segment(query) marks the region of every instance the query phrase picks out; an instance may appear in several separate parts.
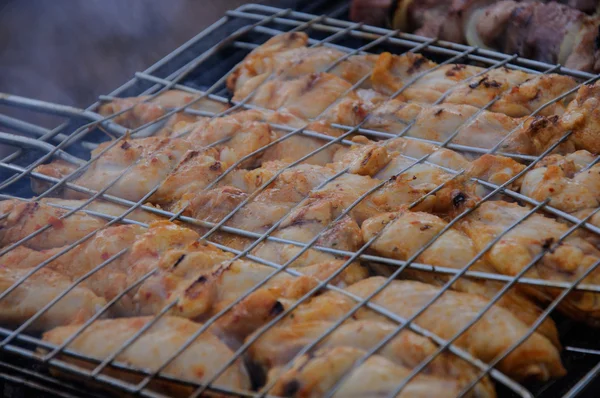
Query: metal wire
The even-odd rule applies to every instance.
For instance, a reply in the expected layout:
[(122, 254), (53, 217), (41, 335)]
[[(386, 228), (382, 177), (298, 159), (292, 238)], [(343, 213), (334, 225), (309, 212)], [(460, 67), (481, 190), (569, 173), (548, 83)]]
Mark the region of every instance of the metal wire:
[[(329, 18), (311, 16), (307, 21), (301, 21), (307, 18), (305, 14), (259, 6), (244, 6), (237, 10), (228, 13), (228, 17), (252, 19), (259, 20), (248, 28), (242, 28), (235, 37), (240, 37), (244, 34), (253, 31), (266, 34), (274, 34), (275, 30), (264, 26), (270, 22), (296, 27), (309, 25), (317, 31), (333, 33), (327, 37), (331, 40), (348, 36), (372, 39), (370, 45), (366, 45), (358, 49), (347, 49), (346, 53), (342, 60), (353, 54), (357, 54), (385, 41), (394, 44), (408, 47), (412, 47), (412, 51), (426, 49), (430, 51), (453, 56), (442, 64), (438, 64), (434, 69), (461, 58), (485, 62), (490, 65), (489, 70), (504, 65), (516, 69), (524, 69), (528, 71), (534, 71), (531, 67), (548, 70), (557, 70), (561, 72), (570, 74), (572, 72), (561, 67), (526, 61), (514, 56), (506, 56), (501, 54), (487, 52), (463, 45), (462, 51), (458, 51), (456, 46), (447, 46), (441, 42), (427, 41), (408, 35), (401, 34), (396, 37), (397, 32), (384, 31), (383, 36), (377, 28), (366, 27), (358, 24), (343, 23)], [(394, 277), (407, 267), (420, 266), (413, 263), (418, 254), (414, 255), (407, 261), (395, 261), (376, 256), (367, 255), (363, 253), (374, 239), (369, 242), (356, 252), (346, 252), (333, 249), (313, 246), (325, 230), (322, 231), (308, 243), (296, 242), (269, 236), (282, 222), (283, 218), (277, 222), (263, 234), (253, 233), (224, 225), (244, 205), (254, 198), (283, 172), (307, 159), (314, 154), (334, 144), (352, 144), (343, 139), (354, 133), (361, 132), (366, 119), (356, 126), (340, 126), (346, 131), (339, 137), (327, 137), (314, 132), (306, 131), (307, 126), (297, 129), (288, 129), (289, 133), (280, 138), (276, 143), (295, 135), (305, 135), (324, 139), (328, 142), (317, 150), (288, 165), (285, 169), (279, 171), (266, 183), (261, 186), (240, 205), (220, 221), (216, 223), (199, 222), (204, 226), (208, 226), (209, 230), (202, 238), (208, 238), (216, 231), (234, 232), (247, 237), (251, 237), (256, 240), (247, 248), (236, 253), (235, 259), (245, 257), (254, 261), (261, 262), (259, 258), (250, 254), (251, 250), (264, 240), (294, 244), (301, 247), (300, 254), (310, 249), (315, 249), (334, 254), (344, 254), (351, 258), (335, 273), (340, 274), (350, 262), (359, 259), (389, 263), (399, 268), (393, 273)], [(449, 275), (453, 275), (450, 280), (456, 280), (461, 277), (470, 276), (507, 282), (506, 289), (517, 283), (524, 283), (539, 286), (555, 286), (563, 289), (555, 301), (554, 308), (571, 290), (581, 290), (598, 291), (598, 286), (578, 286), (580, 283), (567, 283), (546, 281), (529, 278), (521, 278), (522, 274), (514, 277), (474, 272), (468, 271), (470, 263), (460, 270), (449, 270), (422, 264), (421, 268), (437, 272), (443, 272)], [(43, 158), (24, 168), (9, 163), (11, 159), (1, 163), (0, 166), (20, 173), (0, 186), (5, 189), (27, 175), (47, 181), (57, 182), (56, 179), (42, 176), (32, 171), (35, 166), (52, 157), (65, 156), (61, 151), (63, 147), (81, 138), (83, 132), (90, 127), (96, 126), (117, 116), (116, 114), (95, 121), (77, 130), (56, 146), (38, 144), (39, 140), (34, 140), (36, 147), (48, 152)], [(128, 210), (120, 216), (109, 221), (108, 225), (125, 220), (127, 214), (138, 208), (150, 211), (156, 214), (167, 215), (172, 220), (178, 220), (198, 224), (198, 220), (191, 219), (182, 215), (183, 210), (177, 213), (172, 213), (162, 210), (144, 206), (142, 200), (135, 202), (128, 201), (106, 194), (110, 186), (97, 192), (80, 187), (67, 180), (76, 173), (72, 173), (69, 177), (57, 180), (62, 186), (92, 195), (85, 205), (78, 206), (77, 210), (81, 210), (92, 201), (100, 197), (128, 206)], [(154, 96), (170, 88), (179, 88), (177, 82), (181, 80), (202, 62), (197, 62), (194, 67), (187, 67), (183, 72), (178, 74), (178, 78), (172, 77), (166, 82), (150, 73), (137, 73), (135, 78), (156, 83), (149, 91), (159, 90)], [(139, 385), (133, 386), (127, 383), (120, 383), (119, 387), (131, 392), (139, 392), (143, 394), (149, 394), (146, 388), (149, 382), (157, 377), (166, 377), (159, 373), (181, 352), (199, 336), (201, 332), (194, 337), (189, 339), (179, 351), (156, 371), (148, 373)], [(556, 209), (552, 210), (547, 204), (548, 201), (540, 202), (533, 201), (535, 205), (534, 209), (528, 214), (533, 214), (536, 210), (543, 209), (571, 222), (576, 222), (575, 226), (571, 228), (572, 232), (579, 227), (586, 228), (597, 234), (597, 227), (587, 223), (591, 215), (582, 220), (576, 218)], [(496, 379), (523, 396), (529, 395), (526, 390), (489, 366), (471, 358), (467, 361), (482, 370), (480, 378), (489, 373)], [(48, 304), (33, 317), (14, 331), (8, 334), (6, 338), (0, 345), (5, 349), (14, 346), (7, 344), (13, 340), (22, 338), (22, 331), (38, 316), (56, 302), (81, 281), (92, 274), (88, 273), (73, 283), (68, 290)], [(116, 366), (113, 361), (126, 346), (137, 339), (150, 325), (135, 336), (117, 351), (103, 361), (89, 374), (99, 380), (110, 380), (100, 372), (107, 366)], [(509, 183), (498, 186), (484, 181), (474, 181), (493, 189), (493, 193), (501, 192), (512, 197), (525, 196), (506, 189)], [(565, 135), (560, 141), (556, 142), (553, 146), (538, 157), (521, 157), (522, 160), (527, 160), (531, 162), (520, 175), (527, 171), (545, 155), (566, 139)], [(272, 264), (267, 264), (277, 269), (258, 286), (263, 286), (271, 277), (280, 272), (293, 272), (286, 268), (300, 255), (296, 255), (293, 259), (282, 265)], [(358, 303), (358, 308), (364, 307), (373, 308), (380, 313), (390, 315), (385, 309), (368, 302), (369, 298), (353, 297)], [(49, 353), (45, 358), (46, 361), (53, 363), (57, 354), (64, 353), (67, 346), (78, 334)], [(137, 282), (105, 306), (103, 312), (127, 293), (151, 276), (154, 271), (144, 276), (142, 280)], [(405, 327), (419, 328), (411, 324), (415, 316), (405, 320), (390, 314), (400, 325), (399, 330)], [(207, 388), (215, 388), (211, 384), (225, 368), (217, 371), (217, 375), (206, 383), (200, 385), (195, 395), (202, 393)], [(346, 214), (363, 199), (369, 194), (385, 184), (383, 181), (378, 187), (361, 196), (348, 208), (343, 210), (342, 215)], [(213, 187), (235, 168), (232, 166), (213, 181), (203, 190), (205, 191)], [(216, 84), (210, 89), (201, 94), (199, 99), (208, 97), (223, 98), (212, 93), (218, 89)], [(229, 309), (233, 307), (233, 305), (211, 318), (203, 327), (205, 330)], [(246, 104), (250, 99), (249, 95), (243, 100), (234, 104), (233, 110), (241, 108), (251, 108)], [(251, 343), (245, 343), (233, 356), (228, 363), (233, 363)], [(453, 145), (449, 142), (461, 131), (457, 128), (442, 145), (450, 148)], [(192, 104), (188, 104), (184, 107), (168, 111), (169, 116), (176, 112), (183, 111), (194, 114), (194, 112), (187, 107)], [(396, 96), (409, 85), (426, 75), (425, 71), (411, 80), (399, 92), (394, 94), (391, 98)], [(599, 76), (590, 76), (573, 71), (574, 76), (587, 78), (589, 82), (597, 80)], [(244, 161), (265, 150), (267, 148), (261, 148), (237, 162), (236, 167)], [(328, 284), (333, 278), (320, 282), (319, 286), (338, 291), (335, 287)], [(168, 312), (171, 307), (167, 306), (149, 323), (151, 324)], [(415, 165), (426, 161), (429, 155), (416, 160), (404, 170), (400, 174)], [(440, 344), (440, 351), (449, 346), (451, 350), (456, 350), (451, 344), (455, 339)], [(281, 319), (282, 315), (265, 325), (259, 331), (264, 331)], [(364, 77), (339, 98), (356, 88), (368, 77)], [(347, 170), (343, 170), (330, 179), (321, 184), (321, 187), (332, 181)], [(456, 222), (457, 218), (466, 215), (463, 213), (448, 224), (442, 233), (449, 229)], [(336, 48), (346, 48), (329, 42), (325, 39), (320, 42)], [(80, 332), (92, 323), (98, 316), (89, 320), (81, 327)], [(114, 258), (96, 266), (95, 271), (109, 264)], [(294, 305), (299, 305), (315, 291), (298, 300)], [(578, 87), (551, 102), (555, 102), (574, 92)], [(141, 127), (149, 127), (154, 126), (165, 117)], [(444, 186), (445, 182), (426, 195), (433, 194)], [(85, 170), (93, 161), (85, 163), (78, 171)], [(221, 49), (223, 45), (214, 47), (210, 55)], [(408, 378), (399, 386), (398, 391), (411, 380)], [(494, 153), (505, 139), (488, 152)], [(425, 365), (423, 364), (413, 370), (414, 375)], [(462, 171), (454, 172), (453, 179), (461, 175)], [(144, 196), (143, 200), (149, 199), (154, 190)], [(246, 297), (258, 287), (255, 287), (241, 297)], [(258, 11), (271, 14), (267, 19)], [(230, 43), (236, 40), (230, 36), (225, 42)], [(536, 114), (549, 104), (547, 104), (532, 113)], [(490, 198), (493, 194), (488, 194), (480, 203)], [(5, 292), (0, 295), (0, 299), (4, 298), (9, 293)], [(321, 113), (324, 113), (333, 106), (334, 102)], [(304, 203), (300, 201), (294, 208), (300, 207)], [(488, 104), (478, 112), (481, 112), (492, 104)], [(226, 113), (212, 114), (212, 118)], [(438, 101), (443, 101), (444, 95), (450, 94), (446, 92)], [(420, 250), (421, 254), (428, 246), (425, 246)], [(73, 214), (76, 210), (71, 209), (69, 215)], [(483, 256), (484, 252), (477, 253), (479, 257)], [(225, 22), (219, 21), (218, 25), (222, 26)], [(210, 56), (199, 57), (204, 60)], [(219, 80), (219, 85), (223, 82), (224, 78)], [(440, 295), (447, 289), (442, 288)], [(478, 315), (483, 317), (484, 310)], [(593, 266), (586, 272), (592, 272)], [(372, 137), (378, 132), (371, 132)], [(470, 118), (466, 123), (475, 120)], [(398, 135), (403, 135), (409, 129), (405, 129), (404, 133)], [(344, 380), (340, 378), (338, 385)], [(311, 41), (313, 45), (319, 42)], [(57, 189), (58, 183), (52, 189)], [(429, 306), (425, 306), (420, 312), (424, 310)], [(514, 224), (522, 222), (524, 218)], [(489, 302), (490, 309), (493, 302)], [(439, 339), (432, 338), (439, 343)], [(290, 19), (290, 17), (299, 19), (298, 20)], [(511, 135), (514, 131), (509, 133), (507, 137)], [(508, 233), (508, 229), (502, 233)], [(492, 247), (492, 243), (486, 247)], [(550, 314), (550, 308), (546, 314)], [(306, 352), (311, 348), (305, 348)], [(76, 247), (74, 243), (71, 248)], [(263, 334), (259, 332), (257, 336)], [(111, 383), (116, 383), (113, 379)], [(48, 195), (47, 191), (43, 194)]]

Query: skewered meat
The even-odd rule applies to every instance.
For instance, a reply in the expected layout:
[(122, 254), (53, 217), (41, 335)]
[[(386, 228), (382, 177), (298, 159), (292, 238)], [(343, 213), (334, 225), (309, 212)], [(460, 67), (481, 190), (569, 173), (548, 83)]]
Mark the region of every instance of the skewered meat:
[[(116, 357), (116, 361), (139, 369), (156, 370), (177, 352), (177, 351), (202, 325), (182, 318), (165, 316), (146, 331), (124, 351)], [(163, 371), (167, 374), (185, 380), (198, 383), (205, 382), (215, 375), (217, 370), (233, 357), (233, 352), (208, 330), (196, 338), (185, 351), (176, 357)], [(150, 321), (153, 317), (138, 317), (96, 321), (87, 328), (73, 341), (67, 347), (76, 352), (101, 360), (108, 357)], [(236, 360), (214, 383), (218, 386), (239, 389), (249, 389), (251, 384), (247, 371), (241, 360)], [(57, 345), (61, 344), (78, 331), (79, 325), (56, 328), (44, 334), (43, 339), (49, 343)], [(165, 393), (178, 394), (191, 394), (190, 388), (165, 382), (153, 381), (149, 387)], [(117, 371), (106, 371), (114, 375)]]
[(395, 1), (383, 0), (353, 0), (350, 16), (354, 20), (382, 26), (388, 21), (388, 16), (392, 14), (390, 23), (393, 28), (425, 36), (487, 48), (491, 48), (508, 53), (517, 53), (521, 56), (546, 62), (563, 64), (569, 68), (598, 72), (598, 56), (594, 41), (598, 34), (597, 30), (599, 22), (597, 15), (591, 16), (584, 14), (597, 11), (597, 2), (588, 0), (546, 1), (504, 1), (482, 0), (424, 1), (402, 0)]
[[(540, 279), (571, 282), (575, 280), (600, 259), (600, 251), (583, 237), (573, 234), (557, 244), (558, 240), (570, 227), (540, 214), (534, 214), (524, 220), (510, 231), (486, 253), (485, 258), (496, 272), (513, 276), (522, 271), (534, 258), (546, 249), (547, 253), (526, 272), (526, 276)], [(527, 208), (502, 201), (493, 201), (483, 203), (456, 226), (471, 238), (479, 252), (496, 237), (512, 224), (524, 218), (529, 211)], [(597, 294), (588, 292), (573, 292), (562, 301), (558, 307), (573, 317), (587, 321), (593, 324), (597, 323)], [(531, 287), (522, 285), (521, 289), (536, 298), (548, 301), (560, 294), (556, 289)], [(582, 283), (596, 283), (598, 272), (592, 272)]]

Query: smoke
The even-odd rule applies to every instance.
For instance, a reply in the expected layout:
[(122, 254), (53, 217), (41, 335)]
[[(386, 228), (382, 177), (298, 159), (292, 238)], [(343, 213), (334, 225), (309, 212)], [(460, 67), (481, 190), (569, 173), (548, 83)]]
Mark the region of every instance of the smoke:
[(133, 73), (144, 69), (164, 56), (220, 17), (227, 9), (237, 7), (243, 1), (163, 0), (89, 0), (83, 1), (61, 0), (0, 1), (0, 91), (66, 104), (84, 107), (95, 101), (98, 95), (108, 93), (132, 77)]
[[(14, 94), (84, 108), (96, 101), (99, 95), (108, 93), (131, 78), (136, 71), (143, 70), (163, 57), (223, 15), (226, 10), (239, 6), (244, 1), (238, 0), (211, 1), (207, 0), (87, 0), (83, 1), (63, 0), (25, 0), (15, 1), (0, 0), (0, 92)], [(58, 125), (56, 118), (34, 113), (0, 107), (0, 112), (50, 128)]]

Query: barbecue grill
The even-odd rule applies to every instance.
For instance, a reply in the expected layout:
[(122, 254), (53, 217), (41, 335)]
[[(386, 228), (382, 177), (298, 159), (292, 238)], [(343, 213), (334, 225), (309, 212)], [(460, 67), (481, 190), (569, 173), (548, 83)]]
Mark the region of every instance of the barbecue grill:
[[(488, 70), (504, 67), (540, 74), (553, 72), (572, 76), (582, 84), (595, 82), (600, 76), (490, 51), (306, 13), (259, 5), (245, 5), (233, 11), (170, 54), (85, 110), (4, 94), (0, 96), (0, 104), (63, 117), (66, 122), (51, 130), (0, 114), (0, 125), (20, 135), (0, 133), (0, 141), (15, 150), (0, 162), (0, 199), (17, 198), (30, 200), (34, 195), (30, 187), (30, 179), (45, 181), (51, 187), (40, 196), (50, 196), (65, 186), (89, 196), (88, 203), (99, 198), (126, 206), (130, 210), (118, 218), (80, 208), (73, 208), (107, 219), (111, 223), (141, 223), (126, 218), (130, 212), (138, 208), (185, 223), (200, 224), (210, 230), (203, 236), (209, 240), (215, 231), (223, 231), (254, 239), (258, 243), (267, 240), (294, 244), (306, 250), (310, 247), (345, 256), (348, 264), (355, 259), (394, 267), (396, 275), (407, 268), (440, 273), (456, 277), (467, 276), (504, 282), (507, 286), (500, 294), (516, 283), (561, 288), (562, 294), (544, 311), (544, 317), (552, 316), (557, 322), (564, 350), (561, 355), (569, 376), (541, 384), (519, 384), (489, 365), (475, 359), (452, 344), (415, 325), (413, 319), (404, 319), (364, 299), (356, 297), (358, 307), (366, 306), (397, 323), (399, 328), (406, 328), (429, 337), (441, 347), (439, 351), (448, 350), (468, 361), (480, 371), (480, 378), (487, 374), (495, 381), (500, 396), (544, 397), (581, 396), (600, 384), (596, 379), (600, 369), (600, 349), (593, 329), (564, 318), (552, 311), (566, 294), (575, 290), (600, 292), (600, 286), (541, 280), (523, 277), (524, 271), (516, 277), (465, 270), (445, 269), (415, 262), (416, 254), (404, 262), (365, 253), (370, 241), (356, 253), (315, 246), (316, 238), (308, 243), (291, 241), (262, 234), (225, 226), (226, 219), (212, 224), (144, 205), (155, 189), (137, 203), (104, 193), (107, 189), (97, 192), (73, 184), (71, 176), (59, 179), (32, 172), (35, 166), (56, 158), (78, 165), (80, 173), (98, 158), (90, 158), (90, 151), (101, 142), (113, 139), (115, 144), (129, 135), (136, 137), (152, 134), (168, 116), (180, 111), (212, 117), (223, 116), (189, 109), (191, 104), (175, 109), (149, 125), (130, 131), (110, 120), (117, 116), (101, 117), (94, 112), (102, 101), (120, 97), (156, 94), (175, 87), (199, 97), (230, 103), (224, 81), (232, 70), (249, 52), (268, 39), (283, 32), (304, 31), (310, 35), (310, 45), (331, 46), (349, 55), (387, 51), (397, 54), (409, 51), (421, 53), (443, 65), (458, 62), (480, 65)], [(118, 351), (103, 362), (42, 341), (40, 336), (24, 332), (31, 320), (13, 330), (0, 327), (0, 379), (11, 384), (34, 390), (38, 393), (65, 397), (80, 396), (102, 396), (108, 391), (153, 397), (161, 395), (147, 387), (153, 379), (192, 384), (161, 373), (142, 370), (114, 361)], [(484, 181), (477, 181), (493, 191), (485, 199), (500, 193), (571, 223), (573, 231), (581, 228), (600, 235), (600, 228), (555, 208), (508, 189), (509, 183), (497, 185)], [(290, 136), (300, 134), (322, 138), (324, 147), (333, 144), (353, 144), (345, 138), (357, 132), (372, 139), (387, 139), (397, 135), (363, 128), (362, 123), (354, 127), (338, 125), (346, 133), (336, 138), (287, 127)], [(196, 397), (208, 391), (234, 396), (265, 396), (255, 391), (235, 391), (209, 384), (193, 385)], [(239, 251), (223, 246), (217, 246), (240, 257), (245, 257), (283, 272), (294, 273), (286, 268), (287, 264), (275, 264), (250, 255), (251, 248)], [(489, 150), (452, 144), (450, 139), (436, 144), (467, 153), (497, 152), (499, 145)], [(141, 376), (140, 383), (128, 382), (104, 373), (109, 367)], [(549, 151), (539, 156), (512, 155), (529, 165), (519, 176), (532, 167)], [(246, 99), (234, 103), (225, 113), (252, 107)], [(52, 226), (47, 226), (20, 241), (1, 250), (3, 254)], [(335, 16), (343, 16), (347, 9), (338, 4), (326, 11)], [(75, 359), (93, 364), (92, 370), (64, 359)], [(266, 330), (282, 318), (283, 314), (261, 328)], [(114, 260), (118, 255), (97, 266), (94, 272)], [(48, 369), (70, 376), (66, 381)], [(322, 288), (343, 291), (324, 282)], [(244, 354), (245, 344), (236, 353), (236, 358)], [(167, 306), (155, 319), (164, 315), (172, 306)], [(414, 160), (414, 164), (428, 161), (426, 157)], [(557, 101), (576, 90), (576, 88), (552, 101)], [(399, 381), (398, 391), (405, 385), (406, 381)], [(8, 295), (7, 291), (0, 294), (0, 301)], [(137, 337), (148, 328), (142, 328)]]

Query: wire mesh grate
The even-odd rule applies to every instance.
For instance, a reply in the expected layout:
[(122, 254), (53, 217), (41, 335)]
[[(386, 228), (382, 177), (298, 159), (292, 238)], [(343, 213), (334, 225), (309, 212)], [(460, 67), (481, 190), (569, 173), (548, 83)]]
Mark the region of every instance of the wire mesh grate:
[[(2, 104), (63, 116), (69, 121), (51, 131), (7, 116), (0, 117), (2, 126), (37, 138), (27, 138), (1, 133), (0, 141), (18, 148), (0, 162), (5, 177), (0, 185), (1, 199), (17, 198), (30, 202), (53, 196), (66, 188), (89, 197), (76, 206), (56, 206), (68, 210), (61, 219), (80, 212), (107, 219), (102, 228), (122, 223), (149, 226), (128, 216), (139, 210), (187, 225), (204, 228), (200, 238), (233, 255), (231, 261), (247, 259), (272, 268), (272, 272), (208, 319), (168, 358), (152, 371), (135, 368), (118, 361), (119, 356), (178, 305), (177, 299), (168, 302), (132, 336), (102, 361), (68, 350), (69, 345), (120, 300), (158, 271), (153, 269), (122, 290), (59, 346), (54, 346), (25, 331), (75, 288), (100, 271), (122, 258), (131, 248), (118, 251), (70, 283), (66, 289), (15, 329), (0, 328), (0, 346), (4, 351), (50, 365), (81, 380), (91, 380), (126, 392), (161, 397), (151, 386), (154, 381), (177, 382), (193, 388), (192, 397), (208, 392), (241, 396), (267, 396), (274, 380), (262, 391), (239, 391), (214, 385), (215, 381), (231, 366), (265, 333), (293, 311), (323, 289), (341, 294), (356, 303), (351, 310), (293, 356), (297, 359), (312, 350), (360, 309), (367, 308), (397, 325), (394, 331), (353, 364), (325, 395), (333, 396), (350, 374), (405, 328), (430, 339), (440, 347), (411, 371), (392, 391), (396, 396), (433, 360), (446, 350), (477, 368), (477, 376), (459, 394), (465, 395), (488, 374), (505, 394), (527, 397), (535, 395), (554, 396), (553, 381), (541, 386), (525, 387), (493, 367), (527, 339), (570, 292), (600, 292), (600, 286), (581, 283), (598, 266), (597, 261), (572, 282), (531, 278), (525, 275), (545, 254), (554, 250), (568, 237), (582, 230), (598, 236), (600, 229), (590, 221), (599, 209), (580, 218), (551, 205), (549, 200), (538, 201), (509, 187), (571, 136), (570, 131), (536, 156), (502, 152), (501, 144), (523, 125), (524, 120), (490, 149), (452, 143), (464, 125), (468, 125), (499, 100), (497, 95), (438, 142), (407, 136), (414, 119), (395, 134), (367, 127), (368, 116), (355, 125), (331, 124), (343, 132), (336, 137), (312, 131), (310, 124), (324, 115), (371, 76), (371, 71), (356, 81), (315, 117), (298, 127), (270, 123), (272, 128), (285, 132), (278, 138), (238, 159), (201, 190), (208, 191), (246, 162), (277, 144), (298, 136), (316, 138), (324, 141), (321, 146), (275, 172), (219, 221), (209, 222), (185, 215), (185, 208), (173, 212), (146, 204), (161, 186), (155, 185), (136, 201), (109, 193), (143, 158), (133, 161), (98, 191), (73, 182), (113, 148), (133, 138), (150, 136), (163, 126), (168, 118), (179, 113), (216, 119), (240, 110), (263, 109), (250, 102), (264, 81), (240, 101), (226, 97), (226, 81), (246, 55), (270, 38), (286, 32), (305, 31), (310, 35), (309, 46), (331, 48), (344, 53), (323, 71), (328, 72), (352, 56), (390, 51), (395, 54), (421, 53), (438, 62), (436, 66), (416, 75), (386, 98), (393, 99), (441, 67), (460, 62), (482, 66), (481, 71), (460, 83), (470, 83), (489, 71), (507, 68), (540, 75), (558, 73), (576, 78), (578, 85), (531, 111), (532, 117), (577, 91), (581, 85), (595, 82), (599, 76), (485, 50), (303, 13), (263, 6), (247, 5), (233, 11), (177, 50), (86, 110), (81, 110), (8, 95), (0, 97)], [(525, 163), (524, 168), (506, 181), (498, 184), (469, 176), (470, 181), (489, 189), (480, 201), (458, 213), (430, 240), (403, 261), (366, 252), (384, 231), (385, 227), (353, 252), (319, 245), (319, 241), (331, 226), (341, 221), (367, 198), (389, 183), (385, 179), (365, 191), (341, 211), (330, 224), (305, 242), (273, 236), (284, 220), (305, 202), (300, 201), (262, 233), (226, 225), (244, 206), (252, 201), (286, 171), (334, 145), (358, 145), (350, 139), (357, 133), (376, 141), (404, 137), (469, 154), (474, 158), (486, 154), (501, 154)], [(204, 384), (174, 378), (163, 371), (206, 331), (249, 296), (281, 274), (302, 276), (290, 265), (310, 249), (343, 257), (344, 264), (309, 290), (290, 306), (259, 327)], [(501, 356), (486, 363), (453, 344), (515, 285), (551, 288), (560, 290), (529, 331)], [(530, 210), (503, 231), (461, 269), (429, 265), (416, 261), (443, 234), (498, 194), (531, 206)], [(556, 241), (551, 242), (514, 276), (469, 269), (515, 227), (541, 211), (565, 222), (571, 227)], [(461, 277), (500, 282), (504, 285), (478, 315), (453, 337), (445, 340), (414, 322)], [(402, 317), (371, 300), (406, 269), (438, 273), (447, 277), (443, 288), (424, 306), (409, 317)], [(129, 131), (113, 120), (131, 110), (133, 105), (106, 117), (94, 113), (103, 102), (122, 97), (147, 95), (146, 103), (168, 90), (181, 89), (194, 97), (190, 103), (169, 109), (156, 119)], [(383, 284), (364, 298), (332, 284), (333, 280), (357, 260), (389, 266), (393, 271)], [(419, 165), (431, 165), (448, 172), (451, 177), (408, 205), (409, 210), (415, 208), (429, 197), (464, 177), (465, 171), (445, 168), (430, 161), (431, 152), (418, 158), (406, 156), (409, 164), (394, 173), (397, 177)], [(561, 393), (576, 394), (593, 381), (597, 373), (595, 346), (592, 342), (580, 367), (568, 370), (580, 376), (561, 386)], [(5, 299), (33, 275), (54, 261), (97, 235), (99, 228), (83, 236), (38, 264), (0, 294), (0, 301)], [(257, 256), (252, 251), (264, 242), (292, 245), (300, 249), (281, 265)], [(36, 172), (35, 168), (56, 158), (75, 165), (65, 176), (55, 177)], [(55, 227), (56, 223), (49, 223), (0, 250), (0, 255), (7, 254)], [(218, 243), (214, 238), (221, 231), (250, 239), (251, 243), (241, 250)], [(86, 208), (99, 199), (125, 206), (124, 212), (116, 216)], [(231, 106), (220, 112), (197, 111), (192, 107), (206, 98)], [(34, 199), (28, 179), (44, 182), (50, 186)], [(108, 368), (138, 375), (134, 383), (107, 373)], [(580, 355), (584, 350), (576, 335), (564, 352)], [(316, 186), (318, 191), (350, 170), (346, 166)], [(453, 86), (440, 95), (433, 105), (441, 104), (452, 92)], [(90, 151), (109, 138), (111, 142), (90, 156)], [(90, 366), (79, 366), (64, 358), (86, 361)], [(202, 150), (209, 150), (224, 141), (215, 141)], [(186, 130), (177, 137), (191, 133)]]

